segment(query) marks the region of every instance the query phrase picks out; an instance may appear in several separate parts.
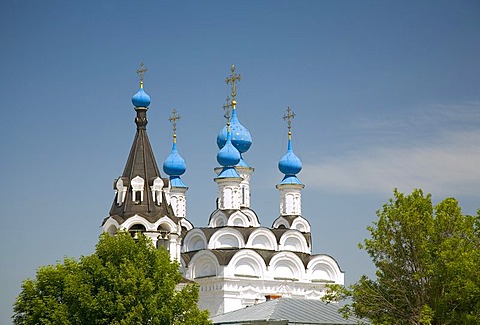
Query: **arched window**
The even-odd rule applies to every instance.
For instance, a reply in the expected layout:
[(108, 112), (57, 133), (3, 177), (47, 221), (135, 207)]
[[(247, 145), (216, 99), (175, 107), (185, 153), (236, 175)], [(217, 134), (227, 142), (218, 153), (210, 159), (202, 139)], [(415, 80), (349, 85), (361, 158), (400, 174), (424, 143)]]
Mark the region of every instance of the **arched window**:
[(135, 204), (139, 204), (143, 201), (144, 189), (144, 183), (145, 183), (144, 179), (139, 176), (134, 177), (131, 182), (132, 190), (132, 198), (135, 203)]
[(142, 233), (146, 231), (146, 229), (144, 225), (140, 224), (133, 224), (128, 230), (132, 237), (135, 237), (138, 232)]
[(159, 225), (157, 229), (158, 233), (157, 240), (157, 248), (164, 247), (169, 251), (170, 247), (169, 243), (170, 239), (170, 230), (168, 226), (169, 225), (162, 224), (160, 225)]
[(159, 177), (158, 177), (154, 179), (153, 184), (151, 187), (152, 195), (152, 196), (154, 200), (158, 205), (162, 203), (162, 195), (161, 195), (164, 184), (163, 180)]
[(124, 186), (124, 183), (121, 177), (116, 181), (115, 187), (117, 188), (115, 189), (116, 195), (116, 201), (118, 205), (119, 205), (123, 204), (125, 197), (127, 189), (127, 186)]

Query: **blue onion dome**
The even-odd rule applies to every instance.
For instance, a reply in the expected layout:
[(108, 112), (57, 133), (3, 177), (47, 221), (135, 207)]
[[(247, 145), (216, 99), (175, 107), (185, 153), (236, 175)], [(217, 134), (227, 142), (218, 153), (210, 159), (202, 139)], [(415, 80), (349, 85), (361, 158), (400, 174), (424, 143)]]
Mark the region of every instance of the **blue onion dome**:
[[(230, 128), (231, 130), (232, 143), (235, 147), (240, 153), (245, 153), (250, 147), (252, 143), (252, 137), (248, 129), (245, 128), (239, 121), (237, 116), (236, 109), (233, 109), (232, 112)], [(217, 137), (217, 144), (220, 149), (225, 145), (227, 137), (227, 126), (221, 129)]]
[(278, 164), (278, 167), (281, 172), (286, 175), (295, 175), (300, 172), (302, 168), (302, 164), (300, 159), (294, 154), (292, 148), (291, 140), (289, 137), (288, 144), (288, 148), (287, 152), (280, 160)]
[(178, 152), (176, 142), (174, 138), (174, 141), (170, 155), (166, 159), (163, 164), (163, 169), (166, 174), (170, 176), (179, 176), (185, 173), (186, 169), (186, 165), (185, 161), (180, 155)]
[(132, 102), (135, 107), (148, 107), (151, 101), (151, 99), (149, 95), (143, 90), (143, 81), (140, 85), (140, 89), (132, 98)]
[(182, 188), (187, 188), (187, 187), (180, 177), (181, 176), (170, 176), (170, 185), (171, 187)]
[(241, 158), (240, 153), (235, 147), (232, 143), (231, 138), (231, 132), (230, 132), (227, 127), (227, 139), (225, 145), (221, 148), (217, 154), (217, 160), (219, 164), (226, 167), (227, 166), (233, 166), (237, 165), (240, 161)]

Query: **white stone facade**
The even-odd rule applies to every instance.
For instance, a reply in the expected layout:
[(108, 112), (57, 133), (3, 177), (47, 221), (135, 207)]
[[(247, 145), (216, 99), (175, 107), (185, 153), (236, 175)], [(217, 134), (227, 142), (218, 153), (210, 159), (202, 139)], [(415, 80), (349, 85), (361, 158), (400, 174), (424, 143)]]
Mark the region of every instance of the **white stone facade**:
[(277, 186), (280, 192), (280, 215), (274, 222), (271, 228), (262, 227), (255, 212), (249, 208), (250, 203), (240, 206), (241, 196), (236, 195), (235, 204), (223, 204), (223, 197), (231, 194), (229, 187), (238, 188), (238, 184), (242, 184), (250, 193), (249, 179), (254, 168), (235, 167), (239, 175), (246, 177), (241, 180), (215, 179), (218, 185), (218, 208), (211, 214), (207, 228), (192, 228), (183, 239), (181, 259), (181, 269), (185, 277), (198, 283), (200, 287), (199, 307), (210, 311), (212, 316), (231, 311), (265, 301), (265, 295), (278, 294), (285, 297), (308, 299), (319, 299), (324, 293), (325, 285), (329, 283), (344, 284), (344, 274), (334, 259), (327, 255), (312, 255), (310, 225), (306, 219), (301, 216), (301, 192), (304, 184), (281, 184)]
[[(185, 278), (192, 279), (200, 285), (200, 296), (199, 307), (210, 311), (211, 315), (216, 315), (238, 309), (256, 303), (265, 301), (265, 295), (278, 294), (287, 297), (309, 299), (318, 299), (324, 294), (325, 284), (330, 283), (344, 284), (344, 274), (334, 259), (326, 255), (311, 255), (307, 264), (293, 251), (276, 251), (270, 252), (253, 248), (227, 251), (204, 249), (197, 252), (189, 262), (188, 268), (183, 261)], [(224, 266), (218, 258), (225, 254), (233, 254), (231, 258)], [(267, 255), (270, 259), (267, 266), (263, 255)]]

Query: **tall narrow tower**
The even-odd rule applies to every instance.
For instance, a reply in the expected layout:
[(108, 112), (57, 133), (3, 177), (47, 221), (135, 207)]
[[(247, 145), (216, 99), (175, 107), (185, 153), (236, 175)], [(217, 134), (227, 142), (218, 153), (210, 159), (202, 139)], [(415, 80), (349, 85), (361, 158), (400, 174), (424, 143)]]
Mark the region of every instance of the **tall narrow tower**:
[(163, 163), (163, 170), (169, 177), (170, 183), (170, 187), (168, 195), (170, 203), (175, 213), (175, 214), (188, 229), (187, 230), (191, 229), (192, 225), (186, 219), (186, 192), (188, 188), (181, 179), (181, 175), (185, 174), (186, 168), (186, 164), (184, 159), (180, 155), (177, 148), (177, 121), (180, 120), (181, 116), (177, 115), (177, 111), (174, 109), (169, 120), (172, 124), (173, 128), (173, 142), (171, 151), (169, 155)]
[[(287, 113), (283, 118), (287, 122), (288, 134), (288, 140), (287, 151), (283, 157), (279, 161), (278, 166), (279, 170), (285, 175), (282, 180), (276, 187), (280, 193), (280, 216), (274, 222), (272, 228), (278, 228), (282, 227), (285, 228), (296, 229), (302, 232), (310, 233), (310, 225), (307, 220), (302, 217), (301, 192), (305, 185), (298, 179), (297, 174), (302, 170), (302, 164), (300, 159), (294, 154), (292, 146), (292, 121), (295, 117), (295, 113), (288, 106)], [(309, 236), (309, 243), (311, 243), (311, 239)]]
[(234, 167), (236, 165), (240, 162), (241, 156), (239, 152), (232, 143), (230, 125), (230, 114), (227, 112), (227, 137), (225, 145), (220, 149), (217, 155), (217, 160), (220, 165), (223, 166), (219, 174), (214, 180), (218, 185), (218, 209), (223, 210), (227, 210), (240, 209), (241, 196), (240, 187), (241, 178)]
[[(235, 169), (242, 179), (240, 186), (240, 207), (250, 208), (250, 177), (254, 170), (243, 158), (243, 154), (248, 151), (252, 143), (252, 137), (248, 129), (243, 126), (238, 119), (237, 114), (237, 103), (236, 98), (237, 92), (236, 85), (241, 79), (241, 74), (235, 74), (235, 65), (231, 65), (231, 75), (225, 78), (226, 85), (231, 85), (231, 95), (227, 99), (223, 108), (227, 110), (230, 124), (231, 140), (233, 145), (240, 153), (240, 161), (235, 165)], [(220, 130), (220, 131), (217, 137), (217, 144), (220, 150), (225, 145), (227, 134), (227, 125)]]
[[(215, 180), (219, 187), (217, 201), (217, 210), (213, 212), (209, 221), (209, 226), (214, 227), (230, 225), (246, 227), (259, 226), (258, 218), (256, 214), (250, 207), (250, 177), (254, 170), (243, 158), (242, 154), (248, 151), (252, 143), (252, 138), (250, 133), (239, 121), (237, 117), (237, 103), (236, 99), (237, 93), (237, 83), (242, 79), (240, 74), (235, 73), (235, 66), (231, 65), (231, 75), (225, 78), (226, 85), (231, 85), (231, 95), (227, 98), (226, 103), (223, 107), (227, 121), (226, 125), (221, 129), (217, 136), (217, 145), (220, 150), (217, 159), (221, 166), (214, 169), (218, 176)], [(233, 165), (227, 167), (218, 158), (228, 152), (234, 152), (239, 155), (239, 159), (233, 162)]]
[(136, 126), (136, 134), (122, 175), (114, 181), (115, 198), (108, 217), (104, 221), (101, 228), (112, 235), (119, 229), (128, 230), (134, 236), (136, 232), (141, 232), (150, 237), (153, 243), (158, 246), (165, 246), (170, 253), (172, 259), (179, 259), (182, 229), (180, 220), (175, 214), (167, 199), (166, 193), (169, 186), (169, 179), (162, 178), (147, 134), (146, 127), (148, 122), (147, 113), (150, 102), (150, 97), (144, 90), (144, 74), (147, 70), (142, 63), (140, 68), (137, 72), (140, 77), (140, 90), (131, 98), (136, 114), (135, 122)]

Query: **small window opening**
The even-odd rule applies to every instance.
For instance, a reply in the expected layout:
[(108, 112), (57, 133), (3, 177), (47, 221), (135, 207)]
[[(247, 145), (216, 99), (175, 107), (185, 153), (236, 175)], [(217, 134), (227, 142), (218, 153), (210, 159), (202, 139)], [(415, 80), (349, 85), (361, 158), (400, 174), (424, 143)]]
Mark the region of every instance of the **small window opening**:
[(141, 192), (139, 191), (138, 190), (135, 194), (135, 204), (140, 204), (141, 202)]

